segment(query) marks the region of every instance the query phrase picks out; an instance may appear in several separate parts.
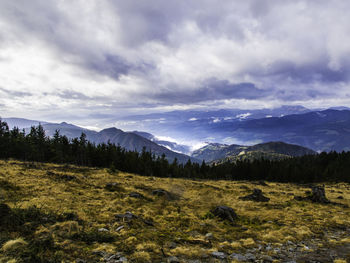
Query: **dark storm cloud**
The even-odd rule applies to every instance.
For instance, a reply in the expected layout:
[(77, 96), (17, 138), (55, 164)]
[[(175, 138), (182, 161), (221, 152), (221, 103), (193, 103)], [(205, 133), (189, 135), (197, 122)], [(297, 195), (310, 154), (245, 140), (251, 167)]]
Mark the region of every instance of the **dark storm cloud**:
[(160, 93), (154, 96), (161, 101), (167, 101), (173, 103), (196, 103), (200, 102), (213, 101), (225, 99), (257, 99), (265, 97), (270, 94), (263, 90), (259, 89), (252, 83), (243, 83), (233, 84), (226, 80), (211, 79), (206, 81), (200, 88), (194, 89), (179, 90), (170, 88), (166, 92)]

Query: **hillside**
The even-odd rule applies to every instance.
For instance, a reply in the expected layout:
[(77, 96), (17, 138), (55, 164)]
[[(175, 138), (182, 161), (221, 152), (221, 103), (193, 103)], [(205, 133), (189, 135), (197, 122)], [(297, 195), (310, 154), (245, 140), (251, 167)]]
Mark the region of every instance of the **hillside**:
[(64, 135), (71, 139), (80, 137), (82, 133), (86, 133), (86, 139), (97, 144), (110, 142), (119, 145), (127, 150), (141, 152), (145, 146), (147, 151), (150, 151), (157, 156), (162, 156), (164, 153), (168, 161), (173, 162), (176, 157), (179, 163), (186, 163), (190, 158), (192, 162), (200, 162), (196, 158), (192, 158), (182, 153), (172, 151), (169, 146), (174, 147), (176, 151), (180, 145), (170, 144), (170, 142), (162, 141), (155, 141), (151, 138), (147, 138), (146, 133), (126, 132), (116, 128), (112, 128), (104, 129), (99, 132), (87, 129), (71, 124), (65, 122), (59, 123), (49, 123), (17, 118), (5, 118), (4, 121), (9, 121), (9, 125), (12, 129), (14, 126), (25, 129), (26, 133), (30, 133), (30, 127), (33, 126), (42, 125), (45, 131), (46, 135), (52, 137), (58, 129), (61, 135)]
[[(303, 185), (272, 183), (264, 186), (244, 181), (216, 181), (142, 177), (134, 174), (111, 172), (107, 170), (82, 167), (12, 161), (0, 161), (0, 213), (0, 262), (119, 262), (167, 262), (228, 262), (247, 262), (249, 258), (269, 262), (332, 262), (336, 259), (349, 259), (350, 243), (348, 232), (350, 228), (350, 209), (344, 206), (350, 204), (350, 184), (326, 184), (326, 196), (334, 203), (322, 204), (295, 200), (293, 196), (302, 196), (310, 189)], [(233, 208), (238, 216), (233, 223), (214, 216), (210, 211), (218, 205), (225, 205)], [(250, 194), (254, 188), (260, 188), (271, 201), (265, 202), (243, 201), (240, 197)]]
[(265, 158), (266, 159), (277, 160), (290, 157), (294, 157), (306, 155), (311, 154), (317, 154), (314, 151), (301, 146), (289, 144), (281, 142), (270, 142), (266, 143), (258, 144), (251, 146), (231, 145), (219, 144), (215, 144), (211, 143), (193, 152), (192, 155), (195, 158), (204, 160), (207, 162), (217, 162), (242, 160), (249, 159), (249, 160)]

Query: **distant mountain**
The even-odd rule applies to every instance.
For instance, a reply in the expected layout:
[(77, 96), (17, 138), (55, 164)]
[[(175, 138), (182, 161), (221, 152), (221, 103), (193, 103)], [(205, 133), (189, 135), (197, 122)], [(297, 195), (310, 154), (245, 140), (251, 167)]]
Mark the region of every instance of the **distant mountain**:
[(35, 120), (31, 120), (20, 118), (3, 118), (2, 120), (6, 122), (11, 130), (13, 127), (17, 127), (20, 129), (27, 128), (32, 126), (36, 126), (40, 124), (45, 124), (48, 122), (39, 121)]
[(132, 132), (147, 139), (152, 141), (173, 151), (185, 154), (189, 154), (190, 152), (190, 147), (186, 145), (178, 144), (178, 143), (165, 140), (161, 140), (156, 137), (150, 133), (137, 131), (134, 131)]
[[(258, 109), (250, 110), (234, 109), (206, 110), (182, 110), (160, 113), (155, 113), (144, 115), (126, 116), (121, 123), (125, 129), (135, 129), (135, 123), (144, 130), (146, 130), (151, 133), (154, 133), (181, 140), (181, 141), (190, 140), (202, 141), (223, 142), (227, 136), (225, 129), (223, 134), (222, 131), (222, 127), (236, 125), (242, 122), (249, 120), (274, 117), (279, 117), (292, 114), (301, 114), (312, 111), (302, 106), (282, 106), (282, 107), (271, 109)], [(245, 141), (238, 140), (237, 143), (245, 143)]]
[(270, 141), (280, 141), (300, 145), (318, 151), (329, 151), (333, 150), (338, 151), (350, 151), (350, 110), (333, 110), (329, 110), (312, 112), (302, 114), (279, 117), (266, 118), (254, 120), (248, 120), (235, 125), (222, 126), (221, 131), (225, 136), (238, 137), (242, 140), (249, 140), (265, 142)]
[(192, 156), (198, 159), (203, 160), (207, 162), (214, 162), (233, 161), (245, 159), (255, 159), (259, 158), (274, 159), (272, 160), (292, 157), (301, 156), (311, 154), (316, 154), (316, 152), (310, 149), (301, 146), (279, 142), (270, 142), (266, 143), (250, 146), (233, 145), (215, 144), (211, 143), (193, 152)]

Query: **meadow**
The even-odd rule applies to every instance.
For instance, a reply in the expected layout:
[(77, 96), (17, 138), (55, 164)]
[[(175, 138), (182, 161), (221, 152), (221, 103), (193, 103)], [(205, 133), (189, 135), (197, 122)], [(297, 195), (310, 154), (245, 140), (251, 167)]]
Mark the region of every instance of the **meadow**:
[[(311, 262), (309, 260), (319, 258), (320, 262), (347, 262), (350, 258), (350, 185), (346, 183), (325, 183), (326, 197), (333, 203), (321, 204), (305, 200), (297, 201), (293, 196), (305, 196), (305, 192), (310, 190), (310, 185), (267, 182), (197, 180), (148, 177), (106, 169), (44, 163), (24, 162), (14, 160), (0, 162), (0, 219), (0, 262), (125, 262), (218, 262)], [(212, 213), (212, 209), (222, 205), (233, 208), (238, 217), (234, 222), (220, 219)], [(271, 201), (265, 202), (244, 201), (239, 198), (249, 194), (256, 188), (260, 189)]]

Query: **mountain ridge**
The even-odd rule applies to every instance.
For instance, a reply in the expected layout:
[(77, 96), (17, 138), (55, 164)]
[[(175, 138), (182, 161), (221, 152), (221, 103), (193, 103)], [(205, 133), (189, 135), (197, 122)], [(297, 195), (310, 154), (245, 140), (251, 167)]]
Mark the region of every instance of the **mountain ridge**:
[(262, 157), (269, 159), (280, 159), (284, 158), (301, 156), (303, 155), (316, 154), (316, 152), (310, 149), (298, 145), (283, 143), (285, 142), (268, 142), (250, 146), (236, 145), (213, 144), (209, 144), (193, 152), (192, 156), (198, 159), (201, 159), (207, 162), (213, 162), (234, 161), (240, 159), (256, 159)]

